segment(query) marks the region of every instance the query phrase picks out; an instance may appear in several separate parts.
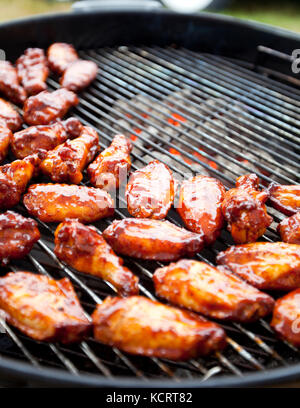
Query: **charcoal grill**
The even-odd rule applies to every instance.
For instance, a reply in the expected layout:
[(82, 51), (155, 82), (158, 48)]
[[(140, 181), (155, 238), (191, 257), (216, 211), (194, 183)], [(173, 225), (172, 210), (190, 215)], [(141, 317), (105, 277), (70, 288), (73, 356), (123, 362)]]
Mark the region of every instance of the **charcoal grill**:
[[(230, 189), (237, 176), (254, 170), (260, 176), (263, 186), (274, 180), (282, 184), (299, 183), (300, 88), (297, 76), (291, 73), (291, 52), (300, 47), (300, 37), (282, 30), (212, 15), (182, 15), (160, 10), (152, 11), (134, 10), (110, 11), (106, 10), (41, 17), (4, 24), (0, 28), (0, 46), (6, 52), (7, 58), (13, 60), (28, 46), (46, 47), (53, 41), (66, 41), (74, 44), (82, 57), (97, 62), (100, 72), (95, 82), (80, 95), (80, 105), (71, 113), (87, 125), (96, 128), (100, 136), (100, 145), (104, 149), (118, 131), (134, 139), (133, 171), (155, 157), (166, 162), (178, 177), (201, 172), (218, 178)], [(0, 349), (0, 376), (6, 380), (21, 384), (157, 387), (163, 386), (184, 387), (259, 385), (300, 378), (300, 353), (293, 346), (276, 338), (266, 318), (254, 324), (246, 325), (226, 323), (222, 324), (229, 336), (227, 349), (208, 358), (176, 363), (166, 360), (132, 356), (100, 344), (91, 338), (78, 345), (47, 344), (31, 340), (1, 320)], [(90, 314), (96, 305), (107, 296), (115, 293), (112, 285), (73, 270), (59, 261), (53, 252), (53, 232), (56, 226), (38, 221), (42, 237), (26, 259), (14, 262), (6, 268), (2, 268), (1, 273), (26, 269), (60, 278), (66, 275), (72, 281), (86, 311)], [(143, 295), (154, 298), (151, 275), (161, 263), (126, 259), (125, 264), (140, 277), (140, 290)], [(217, 253), (233, 243), (229, 234), (224, 230), (217, 242), (197, 255), (197, 259), (213, 264)], [(267, 208), (275, 221), (261, 240), (270, 241), (277, 240), (276, 223), (283, 219), (283, 215), (272, 208)], [(121, 196), (116, 211), (117, 219), (128, 215)], [(181, 221), (173, 209), (167, 218), (180, 226)], [(107, 219), (94, 224), (101, 232), (113, 219)], [(50, 89), (58, 88), (57, 78), (52, 77), (47, 81)], [(26, 209), (20, 204), (14, 209), (25, 216)]]

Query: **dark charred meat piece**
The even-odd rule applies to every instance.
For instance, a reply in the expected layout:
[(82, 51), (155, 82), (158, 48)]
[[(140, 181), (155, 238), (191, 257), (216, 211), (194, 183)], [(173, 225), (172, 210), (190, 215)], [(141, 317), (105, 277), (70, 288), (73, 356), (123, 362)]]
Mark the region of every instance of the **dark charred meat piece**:
[(281, 242), (269, 243), (261, 242), (248, 244), (231, 247), (225, 251), (218, 254), (217, 259), (218, 264), (222, 264), (240, 276), (254, 286), (263, 290), (281, 290), (288, 291), (300, 287), (300, 246)]
[(28, 48), (21, 57), (20, 56), (16, 62), (18, 77), (28, 95), (33, 95), (38, 93), (47, 89), (46, 81), (49, 74), (49, 70), (47, 64), (47, 60), (43, 49), (37, 48)]
[(216, 324), (208, 321), (198, 315), (159, 303), (141, 296), (134, 296), (126, 298), (115, 298), (109, 297), (93, 312), (94, 335), (97, 340), (105, 344), (116, 347), (126, 352), (139, 355), (166, 358), (172, 360), (186, 360), (211, 353), (224, 348), (225, 344), (225, 332)]
[(193, 311), (198, 312), (206, 316), (218, 319), (225, 319), (242, 322), (249, 322), (254, 321), (271, 313), (274, 305), (274, 300), (268, 295), (259, 291), (228, 271), (224, 268), (220, 269), (210, 266), (202, 262), (191, 260), (182, 260), (165, 267), (156, 270), (153, 279), (155, 286), (156, 294), (162, 298), (166, 299), (177, 306), (184, 307)]
[(92, 81), (96, 78), (98, 72), (98, 68), (97, 64), (92, 61), (86, 60), (81, 60), (81, 59), (72, 63), (66, 68), (60, 81), (61, 86), (75, 92), (81, 91), (83, 89), (89, 86)]
[(0, 99), (0, 119), (1, 123), (4, 122), (9, 129), (13, 132), (19, 130), (23, 122), (23, 121), (20, 115), (11, 103), (1, 98)]
[(21, 105), (25, 102), (26, 98), (26, 93), (23, 87), (20, 85), (16, 69), (9, 61), (5, 61), (1, 60), (0, 63), (0, 92), (8, 99), (17, 105)]
[(268, 189), (269, 193), (269, 198), (270, 202), (274, 208), (289, 216), (294, 214), (300, 211), (300, 185), (278, 185), (274, 183), (271, 183)]
[(93, 226), (86, 226), (76, 220), (67, 220), (59, 225), (55, 233), (55, 254), (64, 262), (81, 272), (97, 276), (111, 283), (117, 290), (120, 296), (126, 296), (138, 294), (138, 278), (127, 268), (123, 264), (123, 260), (116, 255), (108, 244)]
[(12, 132), (7, 128), (5, 123), (0, 120), (0, 163), (2, 162), (7, 155), (8, 151), (12, 136)]
[(121, 220), (116, 220), (103, 232), (103, 236), (116, 252), (124, 255), (131, 256), (136, 258), (166, 261), (176, 260), (184, 256), (193, 256), (202, 249), (204, 244), (203, 239), (203, 235), (194, 233), (178, 227), (167, 221), (144, 219), (136, 219), (128, 218)]
[(79, 59), (78, 55), (75, 49), (71, 44), (63, 43), (53, 43), (48, 49), (47, 53), (48, 61), (51, 70), (56, 73), (61, 75), (71, 63)]
[(63, 88), (52, 92), (44, 91), (36, 95), (29, 97), (26, 101), (24, 105), (24, 119), (28, 125), (46, 125), (51, 123), (59, 119), (63, 118), (70, 108), (77, 105), (79, 102), (77, 95), (71, 91)]
[(41, 151), (48, 151), (53, 149), (58, 145), (63, 143), (69, 138), (78, 137), (82, 130), (82, 124), (77, 118), (70, 118), (64, 121), (59, 121), (50, 125), (46, 125), (32, 126), (13, 134), (11, 141), (11, 148), (15, 156), (20, 159), (24, 158), (31, 154)]
[(199, 175), (183, 182), (181, 186), (178, 206), (177, 210), (184, 222), (186, 227), (190, 230), (197, 233), (203, 233), (206, 244), (211, 244), (217, 239), (224, 224), (224, 219), (221, 205), (226, 191), (221, 182), (214, 178), (206, 176)]
[(96, 187), (105, 189), (109, 191), (118, 188), (123, 181), (126, 180), (127, 174), (130, 169), (131, 165), (130, 153), (132, 149), (132, 143), (123, 135), (116, 135), (113, 140), (110, 146), (102, 152), (100, 154), (95, 161), (90, 164), (87, 170), (91, 183)]
[(265, 233), (266, 229), (272, 222), (272, 217), (267, 214), (267, 210), (265, 204), (268, 198), (268, 191), (259, 191), (259, 178), (254, 174), (249, 174), (238, 178), (236, 182), (236, 188), (230, 190), (226, 192), (222, 205), (223, 214), (228, 224), (228, 230), (230, 231), (235, 243), (239, 244), (255, 242), (257, 239)]
[(285, 219), (278, 225), (277, 230), (281, 237), (283, 242), (300, 245), (300, 211), (294, 215), (290, 217)]
[(8, 211), (0, 215), (0, 262), (4, 265), (8, 264), (11, 259), (19, 259), (25, 257), (31, 250), (35, 242), (41, 237), (36, 222), (32, 219), (24, 217), (12, 211)]
[(144, 218), (161, 219), (165, 218), (174, 200), (175, 189), (173, 176), (168, 166), (156, 160), (152, 160), (148, 165), (141, 169), (134, 172), (131, 176), (127, 185), (126, 191), (127, 205), (129, 213), (133, 216), (139, 218)]
[(83, 177), (82, 172), (88, 163), (93, 159), (99, 148), (99, 141), (97, 132), (91, 127), (84, 126), (82, 131), (79, 137), (70, 141), (69, 139), (64, 143), (56, 147), (55, 149), (48, 152), (45, 159), (41, 164), (41, 170), (53, 181), (62, 183), (67, 182), (75, 184), (79, 184)]
[(30, 186), (24, 197), (24, 203), (29, 213), (44, 222), (62, 222), (68, 218), (76, 218), (82, 222), (90, 223), (102, 218), (111, 216), (114, 212), (114, 203), (111, 197), (106, 191), (90, 187), (61, 184), (38, 184)]
[(69, 343), (81, 341), (87, 335), (91, 328), (91, 324), (85, 314), (80, 304), (77, 296), (70, 281), (66, 278), (57, 281), (46, 276), (31, 273), (23, 272), (9, 273), (0, 279), (0, 307), (5, 313), (7, 321), (31, 338), (41, 341), (58, 341), (64, 343)]

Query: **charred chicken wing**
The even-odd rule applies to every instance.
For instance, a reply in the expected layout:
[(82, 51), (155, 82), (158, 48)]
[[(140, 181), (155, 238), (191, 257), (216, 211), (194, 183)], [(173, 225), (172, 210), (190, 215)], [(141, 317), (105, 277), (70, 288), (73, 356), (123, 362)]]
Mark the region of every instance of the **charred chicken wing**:
[(76, 106), (79, 102), (77, 95), (71, 91), (63, 88), (57, 90), (53, 92), (43, 91), (36, 95), (29, 97), (26, 101), (24, 105), (24, 119), (28, 125), (46, 125), (64, 117), (67, 112), (71, 107)]
[(296, 214), (290, 217), (285, 219), (279, 224), (277, 229), (279, 234), (280, 234), (283, 242), (300, 245), (300, 212), (297, 212)]
[(119, 188), (121, 182), (125, 180), (127, 176), (127, 172), (130, 170), (131, 164), (130, 153), (132, 149), (132, 143), (122, 135), (116, 135), (113, 140), (110, 146), (102, 152), (100, 154), (93, 163), (90, 164), (87, 170), (91, 183), (98, 188), (103, 188), (109, 191), (114, 189)]
[(12, 132), (7, 128), (5, 123), (1, 122), (1, 119), (0, 121), (0, 163), (3, 161), (6, 156), (8, 152), (9, 147), (12, 137)]
[(218, 254), (217, 259), (218, 264), (224, 265), (240, 276), (254, 286), (263, 290), (291, 290), (300, 287), (300, 246), (298, 245), (279, 242), (272, 243), (259, 242), (255, 243), (236, 246), (231, 247), (225, 251)]
[(112, 284), (117, 290), (120, 295), (125, 296), (133, 295), (138, 293), (138, 278), (127, 268), (123, 266), (123, 260), (116, 255), (108, 244), (93, 226), (86, 226), (75, 220), (68, 220), (59, 225), (55, 233), (55, 252), (59, 259), (60, 259), (81, 272), (94, 275), (106, 280)]
[(164, 164), (157, 160), (153, 160), (148, 165), (141, 169), (134, 172), (131, 176), (127, 185), (126, 191), (127, 205), (129, 213), (134, 217), (143, 218), (161, 219), (165, 218), (174, 200), (175, 189), (173, 175), (169, 168)]
[(68, 343), (81, 341), (91, 328), (91, 324), (85, 314), (80, 304), (76, 294), (70, 281), (66, 278), (57, 281), (48, 277), (27, 272), (11, 272), (0, 279), (0, 308), (4, 311), (7, 321), (24, 333), (36, 340), (43, 341), (59, 341), (63, 343)]
[(216, 324), (208, 321), (198, 315), (159, 303), (141, 296), (133, 296), (126, 298), (115, 298), (109, 297), (93, 312), (94, 335), (96, 339), (105, 344), (116, 347), (126, 352), (139, 355), (166, 358), (173, 360), (185, 360), (199, 356), (208, 354), (225, 347), (225, 334), (222, 328)]
[(81, 60), (81, 59), (72, 63), (66, 68), (60, 81), (61, 86), (70, 90), (76, 92), (80, 91), (90, 85), (90, 84), (96, 77), (98, 72), (98, 68), (97, 64), (92, 61), (86, 60)]
[(270, 194), (269, 199), (273, 207), (285, 214), (289, 216), (294, 214), (300, 211), (300, 185), (278, 185), (272, 182), (268, 189)]
[(99, 148), (99, 141), (97, 132), (90, 127), (85, 126), (82, 131), (79, 137), (70, 141), (69, 139), (64, 143), (56, 147), (55, 149), (48, 152), (45, 159), (40, 166), (43, 173), (50, 177), (52, 181), (61, 183), (68, 182), (75, 184), (79, 184), (83, 177), (82, 171), (89, 162), (93, 159)]
[(0, 60), (0, 91), (5, 97), (11, 101), (16, 104), (21, 105), (25, 102), (26, 98), (26, 93), (23, 87), (20, 85), (18, 77), (16, 68), (8, 61)]
[(248, 322), (256, 320), (268, 314), (272, 311), (274, 305), (274, 301), (270, 296), (259, 291), (228, 271), (210, 266), (202, 262), (191, 260), (181, 260), (166, 267), (157, 269), (153, 278), (157, 295), (168, 300), (172, 303), (216, 319), (226, 319), (243, 322)]
[(221, 182), (214, 178), (206, 176), (199, 175), (182, 183), (180, 191), (179, 201), (177, 210), (188, 229), (194, 232), (204, 234), (204, 239), (207, 244), (212, 244), (217, 238), (224, 223), (224, 219), (221, 206), (225, 193), (225, 189)]
[(71, 44), (63, 43), (53, 43), (48, 49), (47, 53), (48, 61), (51, 70), (56, 73), (61, 75), (71, 63), (79, 59), (78, 55), (75, 49)]
[(228, 230), (230, 231), (235, 243), (239, 244), (255, 242), (259, 237), (265, 233), (267, 227), (271, 224), (273, 219), (267, 213), (265, 203), (268, 198), (268, 191), (259, 191), (259, 178), (254, 174), (249, 174), (238, 178), (236, 182), (236, 188), (230, 190), (226, 192), (222, 206), (223, 215), (228, 223)]
[(4, 265), (9, 263), (10, 259), (20, 259), (27, 255), (31, 250), (35, 242), (41, 237), (35, 221), (29, 218), (26, 218), (12, 211), (8, 211), (0, 215), (0, 262)]
[(167, 261), (176, 260), (186, 255), (193, 256), (203, 248), (203, 235), (194, 233), (178, 227), (167, 221), (144, 219), (136, 219), (129, 218), (121, 220), (116, 220), (103, 232), (103, 236), (117, 253), (137, 258), (144, 259)]
[(7, 101), (1, 98), (0, 99), (0, 117), (1, 123), (4, 122), (7, 127), (13, 132), (19, 130), (23, 122), (21, 117), (12, 104), (11, 104)]
[(46, 56), (43, 49), (37, 48), (28, 48), (21, 57), (19, 57), (16, 63), (18, 77), (28, 95), (33, 95), (38, 93), (47, 89), (46, 81), (49, 73)]
[(35, 216), (44, 222), (61, 222), (68, 218), (76, 218), (81, 221), (86, 223), (93, 222), (99, 219), (113, 215), (114, 211), (114, 203), (111, 197), (106, 191), (94, 188), (82, 186), (61, 184), (37, 184), (30, 187), (24, 197), (24, 203), (29, 213)]

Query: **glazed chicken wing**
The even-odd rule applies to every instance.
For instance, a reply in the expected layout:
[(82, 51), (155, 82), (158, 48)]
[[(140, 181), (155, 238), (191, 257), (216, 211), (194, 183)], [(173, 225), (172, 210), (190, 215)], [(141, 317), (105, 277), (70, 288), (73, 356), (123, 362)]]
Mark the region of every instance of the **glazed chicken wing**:
[(90, 127), (84, 126), (82, 131), (79, 137), (70, 141), (69, 139), (64, 143), (56, 147), (55, 149), (48, 152), (45, 159), (41, 164), (41, 169), (44, 174), (51, 178), (52, 181), (62, 183), (67, 182), (75, 184), (79, 184), (83, 177), (82, 171), (89, 162), (93, 159), (99, 148), (99, 141), (97, 132)]
[(270, 296), (259, 291), (228, 271), (210, 266), (202, 262), (191, 260), (181, 260), (166, 267), (157, 269), (153, 277), (156, 293), (159, 296), (166, 299), (176, 305), (180, 306), (216, 319), (225, 319), (242, 322), (247, 322), (254, 321), (272, 312), (274, 301)]
[(300, 211), (300, 185), (278, 185), (274, 183), (271, 183), (268, 189), (269, 193), (269, 199), (273, 207), (285, 214), (289, 216), (294, 214)]
[(0, 307), (5, 313), (8, 322), (33, 339), (41, 341), (59, 341), (63, 343), (68, 343), (81, 341), (91, 328), (91, 324), (82, 309), (76, 294), (70, 281), (66, 278), (57, 281), (48, 277), (27, 272), (11, 272), (4, 277), (0, 278)]
[(0, 63), (0, 92), (8, 99), (14, 103), (18, 105), (22, 105), (26, 99), (26, 93), (23, 87), (20, 85), (16, 69), (9, 61), (1, 60)]
[(199, 356), (208, 354), (225, 347), (225, 332), (217, 324), (210, 322), (199, 316), (179, 309), (164, 305), (141, 296), (133, 296), (126, 298), (113, 298), (109, 297), (93, 312), (94, 335), (97, 340), (105, 344), (116, 347), (126, 352), (139, 355), (166, 358), (172, 360), (185, 360)]
[(217, 260), (218, 264), (224, 265), (240, 276), (254, 286), (263, 290), (283, 290), (288, 291), (300, 287), (300, 246), (298, 245), (279, 242), (273, 243), (259, 242), (255, 243), (229, 247), (226, 251), (218, 253)]
[(79, 59), (78, 55), (75, 49), (71, 44), (63, 43), (53, 43), (48, 49), (47, 53), (48, 61), (51, 70), (56, 73), (61, 75), (71, 63)]
[(198, 233), (203, 233), (206, 244), (212, 244), (217, 238), (224, 223), (224, 219), (221, 206), (225, 193), (225, 189), (221, 182), (214, 178), (206, 176), (199, 175), (183, 182), (181, 186), (178, 206), (177, 210), (184, 222), (187, 228), (192, 231)]
[(20, 56), (16, 62), (18, 77), (28, 95), (33, 95), (38, 93), (47, 89), (46, 81), (49, 74), (49, 70), (47, 64), (47, 60), (43, 49), (37, 48), (28, 48), (21, 57)]
[(23, 122), (21, 116), (13, 106), (12, 104), (5, 100), (1, 98), (0, 99), (0, 118), (1, 124), (3, 121), (5, 125), (13, 132), (19, 130)]
[(53, 124), (49, 125), (32, 126), (13, 134), (11, 141), (11, 148), (14, 155), (20, 159), (27, 157), (29, 155), (42, 151), (48, 151), (53, 149), (58, 145), (63, 143), (69, 138), (78, 137), (82, 130), (82, 124), (77, 118), (70, 118), (64, 121), (59, 121)]
[(128, 171), (130, 170), (131, 164), (130, 153), (132, 149), (132, 143), (123, 135), (116, 135), (113, 140), (110, 146), (102, 152), (100, 154), (93, 163), (90, 164), (87, 170), (91, 183), (96, 187), (105, 189), (109, 191), (119, 188), (121, 182), (126, 179)]
[(55, 252), (59, 259), (60, 259), (79, 271), (89, 274), (97, 276), (111, 283), (117, 290), (121, 296), (126, 296), (133, 295), (138, 293), (138, 278), (127, 268), (123, 266), (123, 260), (116, 255), (108, 244), (93, 226), (86, 226), (75, 220), (68, 220), (59, 225), (55, 233)]
[(0, 122), (0, 163), (2, 162), (7, 155), (9, 147), (12, 137), (12, 132), (6, 127), (5, 123), (1, 122), (1, 119)]
[(24, 119), (28, 125), (46, 125), (51, 123), (59, 119), (63, 118), (70, 108), (77, 105), (80, 102), (76, 94), (66, 89), (62, 88), (52, 92), (44, 91), (36, 95), (29, 97), (26, 101), (24, 105)]
[(90, 223), (102, 218), (111, 216), (114, 212), (114, 203), (111, 197), (106, 191), (94, 188), (82, 186), (61, 184), (38, 184), (30, 186), (24, 197), (24, 204), (30, 214), (38, 218), (44, 222), (61, 222), (68, 218), (76, 218), (82, 222)]
[(144, 219), (136, 219), (128, 218), (121, 220), (116, 220), (103, 232), (103, 236), (116, 252), (125, 255), (137, 258), (144, 259), (167, 261), (176, 260), (186, 255), (193, 256), (203, 248), (203, 235), (194, 233), (178, 227), (167, 221)]
[(283, 242), (300, 245), (300, 211), (294, 215), (290, 217), (285, 219), (278, 225), (277, 230), (281, 237)]
[(8, 211), (0, 215), (0, 262), (4, 265), (8, 264), (11, 259), (19, 259), (25, 257), (31, 250), (33, 246), (38, 240), (41, 237), (35, 221), (29, 218), (26, 218), (12, 211)]
[(127, 205), (129, 213), (133, 216), (139, 218), (144, 218), (161, 219), (165, 218), (174, 200), (175, 189), (173, 175), (169, 168), (164, 164), (157, 160), (153, 160), (148, 165), (141, 169), (134, 172), (131, 176), (127, 185), (126, 191)]
[(238, 178), (236, 184), (236, 188), (230, 190), (226, 192), (222, 206), (223, 215), (228, 223), (228, 230), (230, 231), (235, 243), (239, 244), (255, 242), (257, 239), (265, 233), (267, 227), (271, 224), (273, 219), (267, 213), (265, 203), (268, 198), (268, 192), (259, 190), (259, 178), (254, 174), (249, 174)]
[(92, 61), (86, 60), (81, 60), (81, 59), (72, 63), (66, 68), (60, 81), (61, 86), (70, 90), (76, 92), (80, 91), (90, 85), (90, 84), (96, 77), (98, 72), (98, 68), (97, 64)]

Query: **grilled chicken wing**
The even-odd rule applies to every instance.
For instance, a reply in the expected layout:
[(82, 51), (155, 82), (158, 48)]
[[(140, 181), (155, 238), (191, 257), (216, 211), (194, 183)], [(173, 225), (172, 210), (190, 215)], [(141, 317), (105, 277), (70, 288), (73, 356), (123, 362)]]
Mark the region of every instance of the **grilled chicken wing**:
[(225, 347), (225, 332), (217, 324), (210, 322), (199, 316), (179, 309), (164, 305), (141, 296), (133, 296), (126, 298), (113, 298), (109, 297), (93, 312), (94, 335), (96, 339), (105, 344), (116, 347), (129, 353), (146, 356), (151, 356), (176, 360), (185, 360), (202, 355), (206, 355)]
[(38, 167), (41, 161), (38, 155), (29, 156), (23, 160), (16, 160), (10, 163), (0, 167), (0, 209), (7, 209), (12, 207), (17, 204), (20, 200), (21, 196), (24, 192), (29, 181), (30, 181)]
[(25, 257), (31, 250), (35, 242), (41, 237), (35, 221), (29, 218), (26, 218), (12, 211), (8, 211), (0, 215), (0, 262), (4, 265), (9, 263), (10, 259), (19, 259)]
[(166, 261), (176, 260), (185, 255), (192, 256), (203, 248), (203, 235), (194, 233), (178, 227), (167, 221), (144, 219), (136, 219), (128, 218), (121, 220), (116, 220), (103, 232), (103, 236), (116, 252), (122, 254), (142, 259), (146, 259)]
[(239, 244), (255, 242), (259, 237), (265, 233), (267, 227), (271, 224), (273, 219), (267, 213), (265, 203), (268, 198), (268, 193), (265, 191), (259, 191), (259, 178), (254, 174), (249, 174), (238, 178), (236, 184), (236, 188), (230, 190), (226, 192), (222, 205), (223, 214), (228, 224), (228, 230), (230, 231), (235, 243)]
[(300, 246), (298, 245), (279, 242), (273, 243), (260, 242), (236, 246), (231, 247), (225, 251), (218, 254), (217, 259), (218, 264), (224, 265), (240, 276), (254, 286), (260, 289), (271, 290), (292, 290), (300, 286)]
[(47, 52), (48, 62), (51, 70), (56, 73), (61, 75), (70, 64), (75, 61), (79, 59), (78, 55), (75, 49), (71, 44), (63, 43), (54, 43), (48, 48)]
[(121, 182), (125, 180), (127, 176), (127, 172), (130, 170), (131, 164), (130, 153), (132, 149), (132, 143), (123, 135), (116, 135), (113, 140), (110, 146), (102, 152), (100, 154), (93, 163), (90, 164), (87, 170), (91, 183), (98, 188), (103, 188), (109, 191), (119, 188)]
[(0, 121), (0, 163), (3, 161), (6, 156), (8, 152), (9, 147), (12, 137), (12, 132), (7, 128), (5, 123)]
[(172, 303), (216, 319), (227, 319), (242, 322), (247, 322), (254, 321), (272, 312), (274, 304), (274, 300), (268, 295), (261, 292), (244, 281), (231, 273), (224, 268), (220, 269), (210, 266), (202, 262), (191, 260), (181, 260), (166, 267), (157, 269), (153, 277), (156, 293), (159, 296), (166, 299)]
[(63, 343), (69, 343), (79, 341), (91, 330), (91, 324), (85, 315), (70, 281), (66, 278), (57, 281), (45, 276), (35, 274), (28, 272), (11, 272), (4, 277), (0, 278), (0, 307), (5, 313), (7, 321), (24, 333), (34, 339), (42, 341), (59, 341)]
[(83, 186), (60, 184), (37, 184), (30, 187), (24, 197), (24, 204), (30, 214), (35, 216), (44, 222), (61, 222), (68, 218), (76, 218), (83, 222), (93, 222), (99, 219), (113, 215), (114, 211), (114, 202), (108, 193), (103, 190)]
[(81, 60), (81, 59), (72, 63), (67, 67), (62, 76), (60, 82), (61, 86), (70, 90), (76, 92), (80, 91), (90, 85), (90, 84), (96, 77), (98, 72), (98, 68), (97, 64), (92, 61), (86, 60)]
[(11, 141), (11, 148), (15, 156), (20, 159), (24, 158), (31, 154), (41, 151), (48, 151), (53, 149), (58, 145), (63, 143), (69, 138), (78, 137), (82, 130), (82, 124), (77, 118), (70, 118), (64, 121), (59, 121), (53, 124), (49, 125), (32, 126), (13, 134)]
[(21, 126), (23, 122), (21, 117), (14, 107), (7, 101), (1, 98), (0, 99), (0, 118), (1, 122), (4, 122), (7, 127), (12, 131), (14, 132), (20, 129)]
[(300, 211), (300, 185), (278, 185), (274, 183), (271, 183), (268, 189), (269, 193), (269, 199), (273, 207), (285, 214), (289, 216), (294, 214)]
[(43, 49), (37, 48), (28, 48), (21, 57), (20, 56), (16, 62), (18, 77), (28, 95), (33, 95), (38, 93), (47, 89), (46, 81), (49, 74), (49, 70), (47, 64), (47, 60)]
[(131, 176), (127, 185), (126, 192), (127, 204), (129, 213), (134, 217), (143, 218), (161, 219), (165, 218), (174, 200), (175, 189), (173, 175), (169, 168), (164, 164), (157, 160), (153, 160), (148, 165), (141, 169), (134, 172)]
[(36, 95), (29, 97), (26, 101), (24, 105), (24, 119), (28, 125), (46, 125), (64, 117), (67, 112), (72, 106), (76, 106), (79, 102), (79, 100), (76, 94), (66, 89), (62, 88), (57, 90), (53, 92), (43, 91)]
[(59, 225), (55, 233), (55, 252), (59, 259), (60, 259), (81, 272), (97, 276), (111, 283), (117, 290), (120, 295), (125, 296), (133, 295), (138, 293), (138, 278), (127, 268), (123, 266), (123, 260), (116, 255), (108, 244), (93, 226), (86, 226), (75, 220), (68, 220)]
[(48, 152), (45, 159), (40, 166), (43, 173), (50, 177), (52, 181), (61, 183), (68, 182), (75, 184), (79, 184), (83, 177), (82, 171), (89, 162), (93, 159), (99, 148), (99, 141), (97, 132), (90, 127), (84, 126), (82, 131), (79, 137), (70, 141), (69, 139), (64, 143), (56, 147), (55, 149)]
[(217, 238), (224, 223), (221, 204), (224, 198), (225, 193), (225, 189), (221, 182), (214, 178), (201, 175), (199, 175), (183, 182), (181, 186), (178, 206), (177, 210), (188, 229), (194, 232), (204, 234), (204, 239), (207, 244), (212, 244)]
[(0, 60), (0, 92), (8, 99), (14, 103), (20, 105), (24, 103), (26, 99), (26, 93), (23, 87), (20, 85), (18, 77), (16, 68), (8, 61)]
[(300, 245), (300, 211), (294, 215), (290, 217), (285, 219), (278, 225), (277, 230), (281, 237), (283, 242)]

